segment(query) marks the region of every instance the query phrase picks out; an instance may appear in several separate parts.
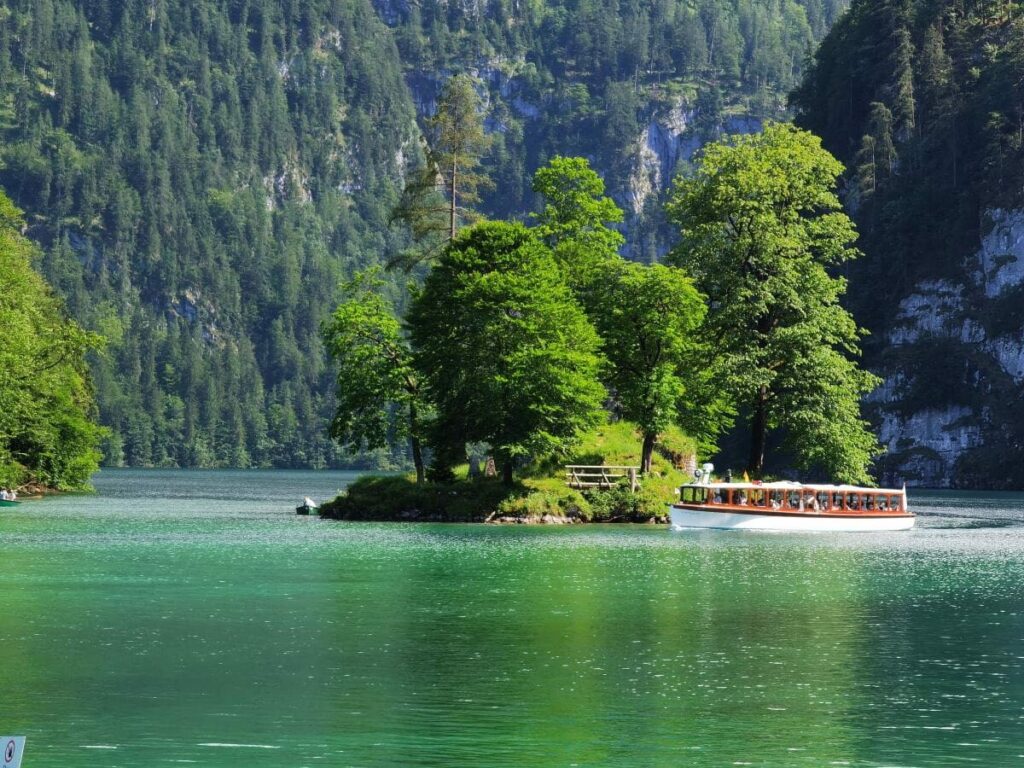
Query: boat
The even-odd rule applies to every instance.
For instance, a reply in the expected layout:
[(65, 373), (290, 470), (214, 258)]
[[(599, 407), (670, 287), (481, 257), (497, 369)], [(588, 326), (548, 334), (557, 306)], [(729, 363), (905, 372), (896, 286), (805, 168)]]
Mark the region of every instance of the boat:
[(916, 517), (909, 511), (905, 487), (901, 490), (839, 485), (789, 482), (701, 482), (699, 477), (696, 482), (680, 486), (680, 500), (668, 506), (672, 529), (704, 528), (783, 531), (894, 531), (911, 529)]
[(296, 514), (301, 515), (319, 514), (319, 507), (309, 496), (305, 497), (302, 505), (296, 507)]
[(0, 507), (17, 507), (21, 502), (16, 500), (0, 499)]

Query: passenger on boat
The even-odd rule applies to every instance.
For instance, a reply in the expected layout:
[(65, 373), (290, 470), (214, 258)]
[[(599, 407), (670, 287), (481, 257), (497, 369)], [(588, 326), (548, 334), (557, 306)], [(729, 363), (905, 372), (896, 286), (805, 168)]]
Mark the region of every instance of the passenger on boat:
[(746, 496), (744, 492), (740, 491), (737, 498), (737, 502), (739, 505), (746, 506), (748, 502)]
[(781, 504), (778, 498), (773, 498), (771, 502), (771, 506), (773, 510), (778, 510), (781, 508)]
[(719, 504), (723, 503), (721, 492), (717, 489), (712, 499), (712, 503)]

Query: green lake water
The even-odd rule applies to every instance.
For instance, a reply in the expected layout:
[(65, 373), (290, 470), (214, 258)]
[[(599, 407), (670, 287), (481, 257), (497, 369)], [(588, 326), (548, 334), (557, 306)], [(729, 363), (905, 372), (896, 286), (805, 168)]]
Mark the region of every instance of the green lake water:
[(781, 535), (729, 532), (676, 533), (649, 526), (537, 527), (338, 523), (293, 515), (302, 495), (327, 498), (354, 476), (335, 472), (212, 472), (106, 470), (95, 478), (97, 495), (55, 498), (0, 510), (0, 732), (28, 736), (24, 768), (185, 764), (207, 766), (887, 766), (1024, 765), (1024, 494), (910, 493), (919, 527), (909, 533)]

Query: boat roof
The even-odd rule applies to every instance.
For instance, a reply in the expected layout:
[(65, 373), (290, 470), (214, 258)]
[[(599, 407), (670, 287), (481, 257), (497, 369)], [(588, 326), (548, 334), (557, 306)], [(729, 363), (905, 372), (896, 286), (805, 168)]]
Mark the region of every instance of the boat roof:
[(700, 487), (724, 490), (730, 489), (759, 490), (807, 490), (837, 492), (877, 493), (882, 494), (901, 494), (905, 491), (901, 489), (893, 489), (817, 483), (802, 483), (791, 481), (775, 481), (762, 483), (748, 482), (713, 482), (707, 483), (693, 482), (684, 484), (684, 487)]

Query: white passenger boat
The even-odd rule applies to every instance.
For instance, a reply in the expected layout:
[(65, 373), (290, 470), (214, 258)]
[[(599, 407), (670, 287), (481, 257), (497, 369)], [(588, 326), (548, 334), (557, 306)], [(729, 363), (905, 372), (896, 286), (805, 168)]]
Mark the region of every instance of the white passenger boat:
[(680, 500), (668, 507), (672, 529), (701, 528), (790, 531), (893, 531), (913, 528), (915, 518), (907, 506), (906, 489), (898, 490), (841, 485), (805, 484), (790, 482), (698, 482), (680, 487)]

